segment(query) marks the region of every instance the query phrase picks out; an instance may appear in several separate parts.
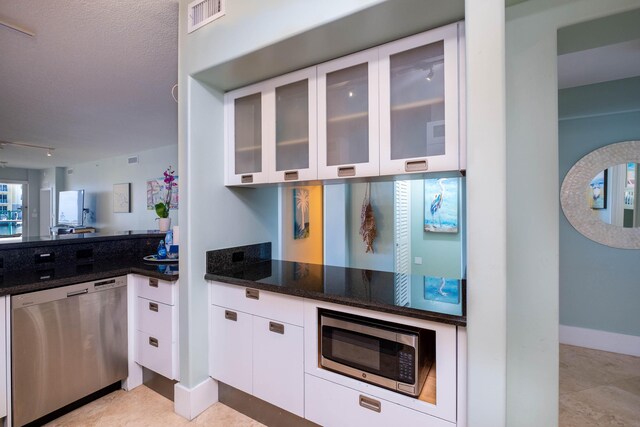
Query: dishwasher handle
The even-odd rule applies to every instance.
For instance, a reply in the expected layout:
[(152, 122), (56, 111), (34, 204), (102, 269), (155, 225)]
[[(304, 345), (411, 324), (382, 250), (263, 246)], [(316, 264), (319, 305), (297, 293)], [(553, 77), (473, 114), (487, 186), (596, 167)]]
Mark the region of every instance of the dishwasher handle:
[(88, 293), (88, 288), (85, 288), (85, 289), (77, 291), (69, 292), (67, 293), (67, 297), (71, 297), (79, 295), (86, 294)]

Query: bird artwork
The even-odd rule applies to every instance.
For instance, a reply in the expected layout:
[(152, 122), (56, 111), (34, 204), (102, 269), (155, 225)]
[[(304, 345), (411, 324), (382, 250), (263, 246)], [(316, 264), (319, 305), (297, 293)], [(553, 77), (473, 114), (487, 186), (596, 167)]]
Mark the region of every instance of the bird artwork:
[[(444, 201), (445, 195), (445, 188), (443, 183), (446, 179), (442, 178), (437, 181), (438, 185), (439, 185), (440, 191), (434, 194), (433, 199), (430, 206), (430, 212), (433, 219), (441, 208)], [(438, 221), (440, 228), (442, 225), (441, 218), (439, 215)]]
[(449, 233), (457, 233), (458, 229), (458, 203), (459, 179), (455, 178), (442, 178), (438, 179), (424, 179), (425, 191), (424, 189), (425, 205), (424, 230), (428, 232)]
[(366, 190), (361, 212), (361, 219), (360, 234), (366, 246), (366, 250), (365, 253), (374, 253), (373, 243), (376, 237), (377, 231), (373, 208), (370, 199), (370, 183), (367, 183)]

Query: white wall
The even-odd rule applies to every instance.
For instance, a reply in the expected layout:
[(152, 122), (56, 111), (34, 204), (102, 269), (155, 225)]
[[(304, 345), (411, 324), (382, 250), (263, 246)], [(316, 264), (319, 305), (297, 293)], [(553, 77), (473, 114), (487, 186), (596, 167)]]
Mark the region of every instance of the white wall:
[[(158, 229), (155, 210), (148, 210), (146, 200), (146, 183), (148, 179), (162, 177), (167, 167), (172, 166), (178, 174), (178, 145), (172, 145), (96, 161), (68, 166), (65, 178), (64, 190), (85, 190), (85, 208), (90, 208), (90, 213), (85, 224), (95, 226), (98, 231), (107, 233), (115, 231), (136, 230), (147, 230)], [(113, 184), (131, 183), (130, 213), (113, 213)], [(127, 158), (133, 155), (139, 155), (139, 163), (135, 165), (127, 165)], [(178, 221), (177, 211), (171, 210), (170, 215), (173, 225), (177, 225)], [(71, 174), (67, 173), (72, 170)]]

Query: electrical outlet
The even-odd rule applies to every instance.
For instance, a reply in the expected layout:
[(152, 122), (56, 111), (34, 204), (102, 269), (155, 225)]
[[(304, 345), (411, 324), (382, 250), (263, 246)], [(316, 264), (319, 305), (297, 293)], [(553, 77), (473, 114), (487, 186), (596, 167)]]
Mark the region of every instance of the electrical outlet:
[(422, 263), (422, 257), (414, 257), (414, 263), (418, 265), (421, 265)]

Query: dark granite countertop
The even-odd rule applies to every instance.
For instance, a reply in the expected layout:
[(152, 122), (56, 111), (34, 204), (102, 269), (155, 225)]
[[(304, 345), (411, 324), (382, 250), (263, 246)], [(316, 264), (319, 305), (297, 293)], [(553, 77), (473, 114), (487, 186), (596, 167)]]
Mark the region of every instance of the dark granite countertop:
[(466, 280), (449, 279), (331, 266), (274, 260), (240, 264), (220, 271), (208, 268), (205, 279), (324, 301), (461, 326), (466, 326)]
[(89, 243), (112, 240), (120, 240), (124, 238), (141, 238), (163, 236), (167, 233), (156, 230), (141, 230), (137, 231), (133, 231), (119, 231), (108, 233), (92, 233), (70, 234), (64, 234), (52, 236), (22, 236), (20, 241), (16, 241), (12, 239), (0, 240), (0, 250), (10, 249), (59, 245), (83, 243)]
[(121, 259), (123, 260), (112, 260), (98, 261), (91, 263), (69, 263), (61, 266), (57, 265), (49, 269), (36, 269), (8, 271), (0, 275), (0, 296), (18, 294), (30, 292), (78, 283), (89, 282), (133, 273), (169, 281), (178, 281), (178, 263), (149, 263), (139, 260)]

